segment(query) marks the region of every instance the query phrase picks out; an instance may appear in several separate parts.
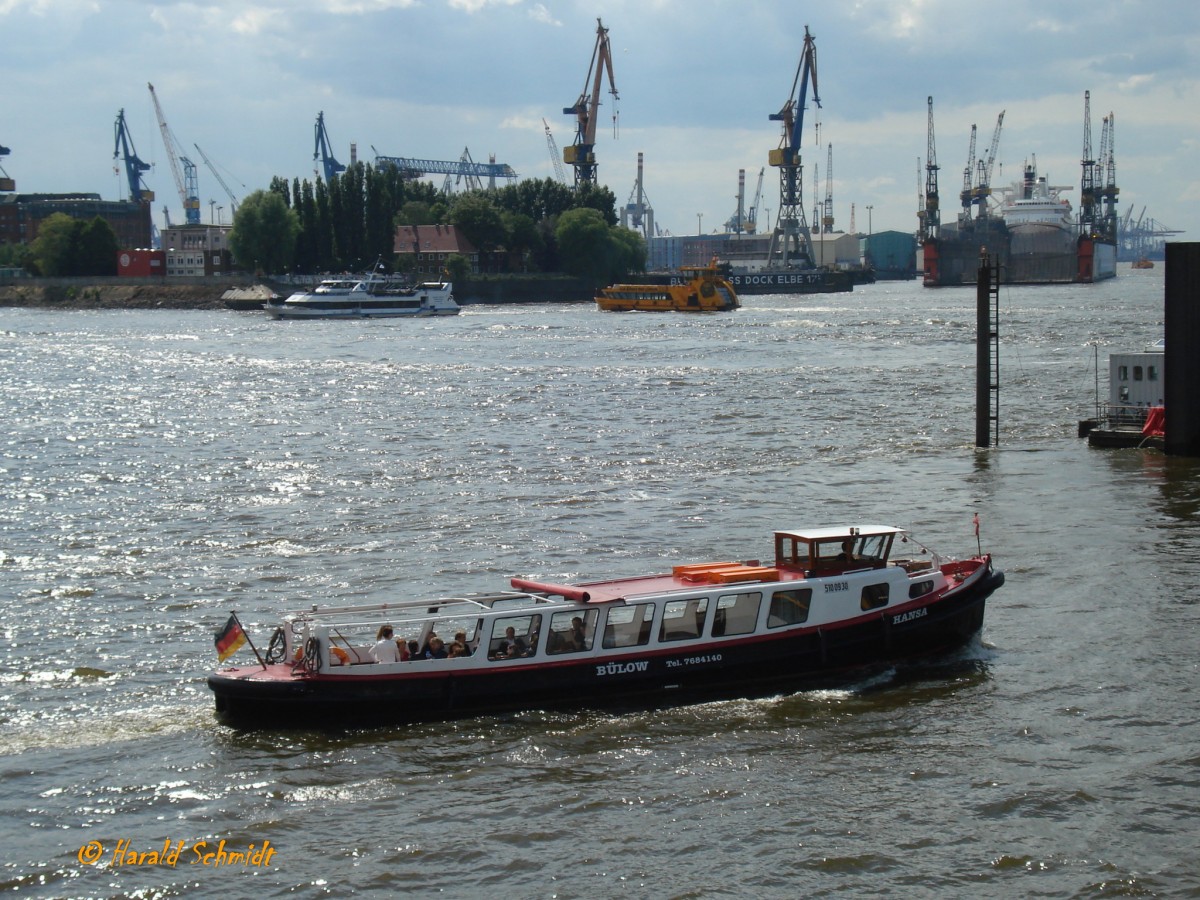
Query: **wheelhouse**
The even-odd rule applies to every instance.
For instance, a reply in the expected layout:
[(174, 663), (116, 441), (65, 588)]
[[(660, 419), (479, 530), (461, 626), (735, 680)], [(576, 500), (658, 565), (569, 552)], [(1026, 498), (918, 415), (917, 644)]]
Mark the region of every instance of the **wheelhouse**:
[(807, 575), (817, 575), (852, 569), (881, 568), (887, 565), (896, 535), (903, 534), (902, 530), (891, 526), (866, 526), (862, 527), (833, 527), (795, 531), (775, 531), (775, 563), (777, 567), (803, 572)]

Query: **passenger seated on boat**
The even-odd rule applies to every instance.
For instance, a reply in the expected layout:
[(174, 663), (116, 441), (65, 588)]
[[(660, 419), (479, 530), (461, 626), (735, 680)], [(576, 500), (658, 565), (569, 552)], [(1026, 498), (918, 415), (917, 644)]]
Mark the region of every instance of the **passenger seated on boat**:
[[(465, 656), (471, 656), (471, 650), (470, 645), (467, 640), (466, 633), (461, 630), (454, 635), (454, 643), (460, 644), (463, 651), (460, 655)], [(451, 653), (452, 657), (455, 654)], [(451, 646), (453, 649), (453, 644)]]
[(524, 641), (520, 638), (516, 636), (514, 627), (510, 626), (506, 628), (505, 636), (493, 658), (501, 659), (519, 657), (525, 655), (527, 649)]
[(393, 628), (389, 625), (382, 625), (377, 633), (377, 643), (369, 650), (369, 655), (375, 663), (392, 663), (401, 661), (401, 655), (394, 637)]
[(408, 654), (408, 659), (416, 660), (420, 655), (420, 649), (418, 641), (414, 640), (409, 640), (407, 644)]
[(424, 659), (444, 659), (448, 657), (448, 653), (443, 640), (435, 635), (430, 638), (428, 647), (424, 655)]
[(835, 558), (838, 563), (852, 563), (856, 560), (853, 551), (853, 539), (848, 538), (842, 542), (842, 552)]
[(570, 650), (579, 651), (584, 650), (587, 644), (584, 628), (584, 623), (580, 617), (573, 617), (571, 621), (571, 630), (567, 638)]
[(471, 654), (465, 644), (457, 640), (450, 644), (448, 652), (448, 658), (460, 658), (467, 657)]

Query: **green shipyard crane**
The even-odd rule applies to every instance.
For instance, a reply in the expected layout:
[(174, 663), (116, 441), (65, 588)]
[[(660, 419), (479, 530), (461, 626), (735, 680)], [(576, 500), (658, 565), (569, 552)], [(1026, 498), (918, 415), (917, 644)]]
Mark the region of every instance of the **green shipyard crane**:
[(606, 71), (608, 78), (609, 90), (614, 102), (613, 123), (616, 136), (618, 113), (616, 107), (619, 96), (614, 80), (611, 51), (608, 32), (598, 17), (595, 47), (583, 89), (574, 105), (563, 109), (563, 114), (575, 116), (577, 129), (574, 143), (563, 150), (563, 161), (574, 168), (576, 189), (583, 185), (596, 183), (597, 167), (594, 150), (601, 83)]

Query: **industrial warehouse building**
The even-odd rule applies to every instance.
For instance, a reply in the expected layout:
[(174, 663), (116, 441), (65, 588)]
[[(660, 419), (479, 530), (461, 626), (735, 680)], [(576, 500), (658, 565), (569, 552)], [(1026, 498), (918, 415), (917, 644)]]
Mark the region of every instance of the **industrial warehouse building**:
[(152, 242), (152, 224), (149, 204), (126, 201), (103, 201), (98, 194), (76, 193), (72, 194), (22, 194), (0, 195), (0, 243), (28, 244), (35, 240), (42, 222), (55, 213), (62, 213), (76, 219), (89, 220), (98, 217), (112, 226), (120, 248), (150, 247)]

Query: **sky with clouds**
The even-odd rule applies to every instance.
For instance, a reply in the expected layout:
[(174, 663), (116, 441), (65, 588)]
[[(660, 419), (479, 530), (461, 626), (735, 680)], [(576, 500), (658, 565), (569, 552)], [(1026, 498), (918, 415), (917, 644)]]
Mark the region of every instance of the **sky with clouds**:
[[(123, 108), (139, 157), (155, 165), (145, 181), (175, 222), (184, 218), (147, 85), (152, 82), (173, 132), (188, 153), (198, 143), (238, 198), (278, 177), (315, 179), (314, 122), (322, 110), (336, 157), (345, 164), (354, 143), (361, 161), (381, 155), (457, 161), (466, 148), (477, 162), (493, 156), (523, 177), (553, 177), (543, 118), (560, 149), (574, 140), (574, 119), (562, 113), (583, 91), (600, 18), (609, 30), (619, 101), (603, 90), (596, 146), (599, 178), (624, 204), (635, 187), (637, 152), (644, 153), (644, 189), (660, 228), (678, 234), (714, 231), (735, 212), (739, 170), (745, 170), (748, 196), (780, 137), (780, 124), (768, 120), (790, 96), (807, 24), (816, 40), (820, 109), (809, 103), (805, 138), (805, 209), (824, 197), (831, 146), (835, 228), (849, 231), (852, 203), (857, 231), (914, 230), (927, 140), (927, 96), (933, 100), (942, 205), (953, 216), (974, 123), (980, 154), (990, 143), (998, 114), (1005, 110), (992, 184), (1015, 181), (1027, 159), (1078, 204), (1085, 90), (1090, 91), (1093, 148), (1098, 151), (1103, 117), (1112, 113), (1119, 206), (1183, 232), (1181, 240), (1200, 240), (1200, 4), (1192, 0), (1013, 0), (1004, 3), (969, 0), (564, 0), (210, 0), (206, 2), (111, 0), (0, 0), (1, 144), (12, 149), (0, 162), (21, 193), (90, 191), (112, 201), (128, 196), (123, 170), (114, 160), (114, 120)], [(230, 197), (205, 165), (198, 172), (203, 221), (230, 214)], [(778, 213), (778, 171), (767, 167), (760, 206), (764, 216)]]

